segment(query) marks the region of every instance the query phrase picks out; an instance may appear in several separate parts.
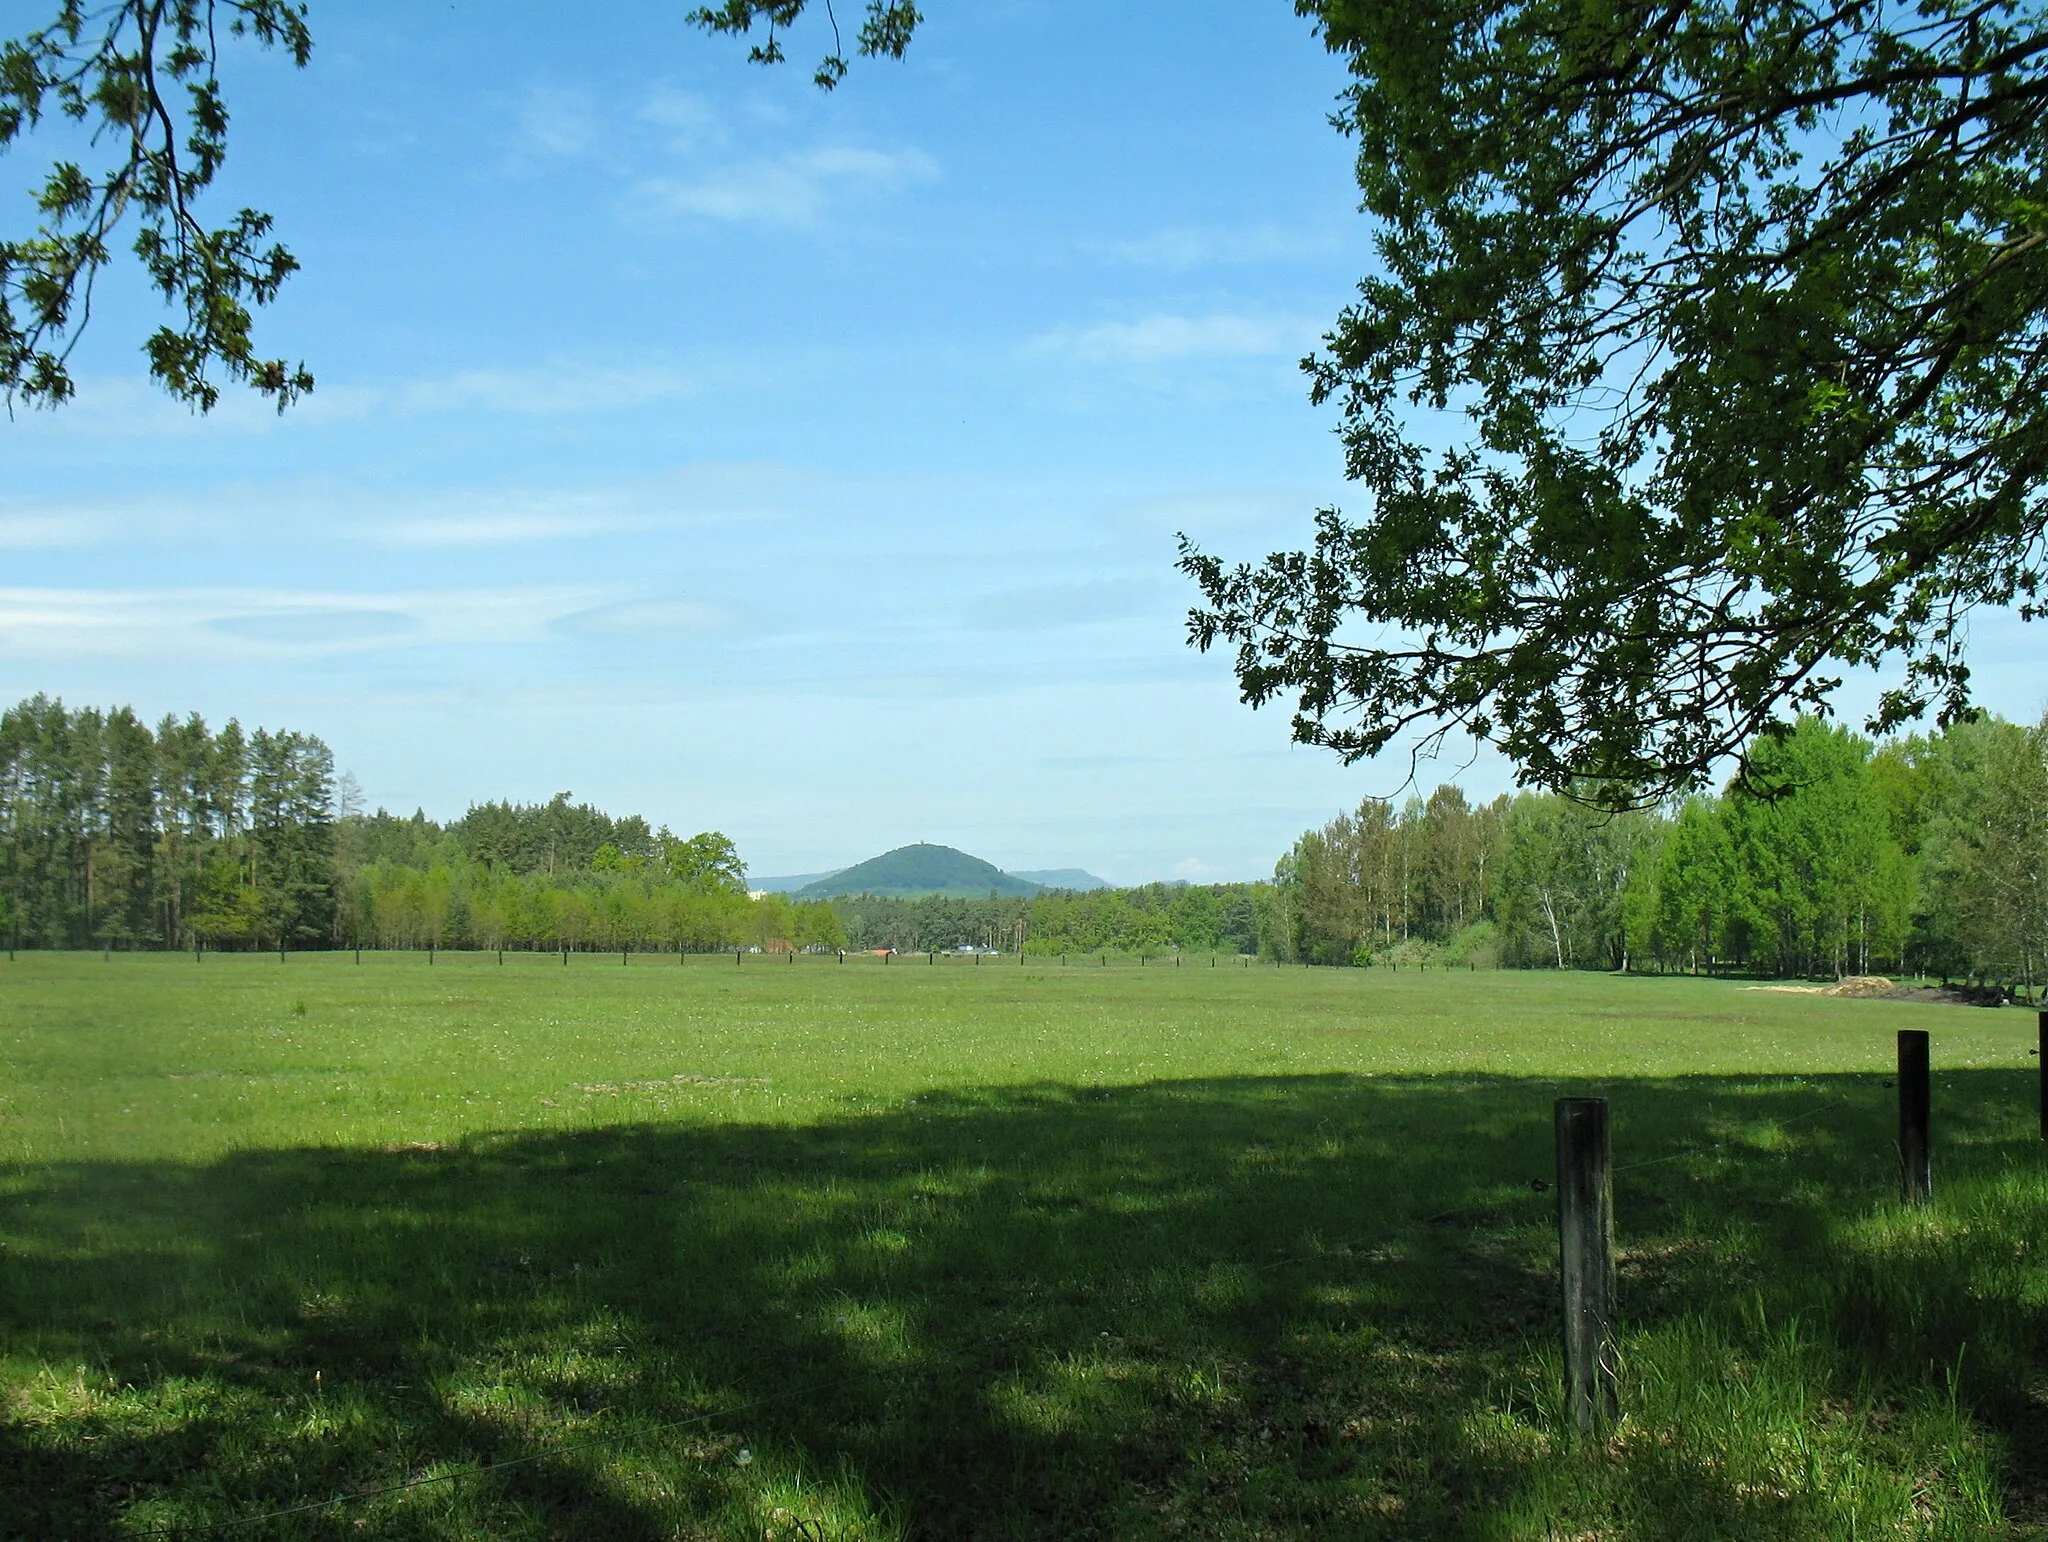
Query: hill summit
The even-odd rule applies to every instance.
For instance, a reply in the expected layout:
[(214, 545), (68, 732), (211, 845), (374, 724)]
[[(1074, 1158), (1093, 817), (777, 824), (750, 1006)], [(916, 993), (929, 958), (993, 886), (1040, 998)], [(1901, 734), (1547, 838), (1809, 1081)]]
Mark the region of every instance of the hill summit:
[(992, 894), (1025, 897), (1041, 892), (1041, 885), (1005, 873), (992, 864), (951, 847), (918, 842), (874, 857), (802, 888), (791, 897), (806, 901), (862, 894), (903, 897), (935, 894), (982, 898)]

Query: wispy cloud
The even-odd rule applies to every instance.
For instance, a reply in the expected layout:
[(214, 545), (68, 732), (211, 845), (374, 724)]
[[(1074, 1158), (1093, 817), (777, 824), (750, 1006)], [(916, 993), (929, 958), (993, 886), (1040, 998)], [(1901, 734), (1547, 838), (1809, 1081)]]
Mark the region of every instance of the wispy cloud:
[(600, 115), (590, 95), (584, 91), (545, 86), (532, 87), (521, 100), (516, 111), (517, 144), (522, 151), (557, 158), (574, 158), (597, 147), (603, 139)]
[(282, 415), (247, 393), (226, 395), (213, 413), (200, 417), (139, 376), (91, 376), (81, 382), (78, 396), (59, 413), (23, 417), (12, 428), (18, 434), (64, 439), (201, 439), (300, 432), (373, 421), (459, 413), (540, 416), (617, 412), (664, 401), (696, 398), (723, 384), (758, 379), (764, 371), (760, 361), (705, 357), (684, 360), (558, 360), (514, 368), (484, 367), (374, 384), (325, 383)]
[(657, 476), (561, 486), (419, 488), (396, 493), (327, 478), (230, 484), (192, 492), (0, 501), (0, 550), (81, 550), (119, 543), (134, 550), (171, 543), (233, 543), (238, 549), (316, 546), (342, 536), (353, 550), (365, 543), (408, 550), (449, 550), (553, 542), (570, 543), (623, 534), (749, 527), (801, 518), (845, 480), (775, 463), (711, 463), (683, 467)]
[(378, 641), (418, 632), (421, 624), (418, 618), (399, 610), (384, 608), (346, 608), (314, 604), (214, 617), (204, 624), (215, 632), (260, 643), (291, 645), (343, 644)]
[(1331, 235), (1266, 225), (1222, 228), (1183, 227), (1164, 229), (1133, 239), (1088, 244), (1087, 250), (1106, 259), (1136, 266), (1181, 271), (1204, 267), (1294, 260), (1325, 255), (1337, 249), (1339, 242)]
[(547, 368), (514, 370), (470, 370), (442, 378), (412, 382), (391, 394), (395, 405), (412, 412), (475, 410), (525, 415), (568, 414), (612, 410), (699, 394), (703, 388), (702, 380), (678, 369), (657, 365), (620, 367), (571, 363)]
[(649, 93), (634, 114), (638, 121), (659, 131), (673, 150), (688, 153), (711, 147), (722, 147), (729, 143), (730, 134), (722, 116), (711, 102), (699, 94), (661, 87)]
[(463, 489), (442, 497), (419, 498), (410, 510), (370, 526), (366, 533), (386, 545), (415, 549), (469, 548), (581, 539), (647, 531), (678, 522), (679, 511), (664, 510), (656, 501), (624, 489), (601, 488), (502, 493)]
[(806, 472), (771, 464), (706, 464), (659, 477), (592, 487), (496, 491), (469, 489), (416, 497), (411, 507), (370, 527), (367, 534), (385, 544), (406, 548), (462, 548), (587, 539), (600, 536), (713, 525), (747, 525), (787, 518), (818, 492), (818, 480)]
[(727, 614), (719, 608), (692, 601), (671, 599), (620, 601), (592, 607), (557, 618), (552, 625), (553, 631), (565, 636), (598, 639), (649, 639), (670, 638), (713, 631), (726, 624)]
[(604, 593), (592, 584), (424, 590), (383, 593), (234, 588), (96, 589), (0, 588), (0, 648), (14, 656), (48, 659), (119, 658), (165, 661), (356, 652), (396, 646), (501, 645), (548, 640), (554, 620), (590, 608)]
[(1088, 363), (1140, 363), (1205, 358), (1277, 356), (1299, 353), (1313, 345), (1317, 324), (1300, 318), (1219, 314), (1204, 316), (1157, 315), (1133, 321), (1054, 329), (1031, 340), (1024, 349), (1028, 356), (1076, 359)]
[(659, 177), (642, 180), (636, 191), (647, 206), (662, 212), (692, 215), (731, 223), (800, 226), (815, 223), (831, 206), (857, 196), (891, 192), (936, 178), (939, 166), (931, 157), (917, 150), (886, 151), (850, 146), (821, 146), (774, 157), (737, 162), (694, 177)]
[(90, 515), (73, 513), (11, 514), (0, 512), (0, 550), (40, 550), (61, 549), (92, 545), (105, 538), (103, 522)]

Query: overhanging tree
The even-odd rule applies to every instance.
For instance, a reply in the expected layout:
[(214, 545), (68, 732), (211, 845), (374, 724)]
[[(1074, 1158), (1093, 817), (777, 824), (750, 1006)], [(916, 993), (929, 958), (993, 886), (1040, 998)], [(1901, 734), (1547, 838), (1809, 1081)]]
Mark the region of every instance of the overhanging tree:
[(1884, 731), (1936, 707), (1945, 721), (1968, 710), (1965, 617), (1986, 602), (2038, 613), (2048, 432), (2040, 407), (2048, 278), (2047, 37), (2037, 4), (1760, 0), (1587, 6), (1579, 0), (1452, 0), (1421, 8), (1303, 0), (1354, 76), (1338, 123), (1358, 140), (1358, 177), (1381, 259), (1308, 367), (1314, 399), (1339, 405), (1349, 473), (1371, 502), (1364, 519), (1322, 510), (1310, 549), (1234, 566), (1183, 543), (1182, 565), (1206, 600), (1189, 622), (1197, 647), (1233, 646), (1242, 694), (1254, 704), (1292, 696), (1295, 736), (1357, 759), (1416, 731), (1427, 742), (1459, 728), (1505, 749), (1529, 782), (1627, 800), (1702, 784), (1717, 762), (1826, 702), (1848, 667), (1902, 665), (1870, 725)]
[(145, 343), (151, 373), (175, 396), (204, 412), (217, 404), (223, 375), (273, 397), (280, 410), (314, 386), (306, 367), (257, 355), (250, 307), (269, 303), (298, 264), (285, 247), (271, 240), (271, 216), (245, 207), (224, 224), (209, 229), (196, 208), (226, 156), (229, 116), (217, 72), (222, 32), (283, 49), (304, 67), (313, 46), (299, 0), (62, 0), (50, 25), (0, 45), (0, 153), (53, 117), (80, 125), (100, 165), (90, 169), (69, 158), (56, 161), (35, 195), (39, 227), (24, 239), (0, 239), (0, 390), (10, 404), (57, 405), (74, 394), (68, 356), (91, 313), (94, 286), (124, 221), (136, 227), (129, 244), (155, 288), (180, 316), (158, 328)]

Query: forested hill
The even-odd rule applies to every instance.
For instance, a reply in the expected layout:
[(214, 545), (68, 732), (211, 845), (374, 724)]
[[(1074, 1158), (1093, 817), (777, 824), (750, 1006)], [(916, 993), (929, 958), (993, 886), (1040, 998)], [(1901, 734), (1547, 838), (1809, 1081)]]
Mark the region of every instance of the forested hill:
[(798, 891), (796, 899), (814, 900), (856, 895), (896, 896), (939, 895), (982, 898), (990, 896), (1027, 897), (1041, 892), (1041, 886), (1008, 874), (990, 863), (948, 846), (917, 842), (864, 861)]

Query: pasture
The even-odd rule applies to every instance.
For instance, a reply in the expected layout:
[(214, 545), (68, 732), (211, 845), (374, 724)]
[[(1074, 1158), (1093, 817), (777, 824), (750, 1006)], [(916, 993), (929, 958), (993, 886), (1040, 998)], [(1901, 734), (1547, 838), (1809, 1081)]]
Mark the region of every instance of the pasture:
[[(26, 954), (0, 974), (0, 1536), (34, 1538), (1151, 1538), (1942, 1538), (2048, 1536), (2048, 1146), (2037, 1136), (2032, 1013), (1768, 994), (1731, 982), (1554, 974), (910, 963), (527, 955), (242, 956)], [(1613, 1099), (1624, 1420), (1604, 1443), (1561, 1436), (1549, 1108), (1566, 1092)], [(1936, 1203), (1924, 1212), (1898, 1206), (1890, 1066), (1897, 1027), (1933, 1032)]]

